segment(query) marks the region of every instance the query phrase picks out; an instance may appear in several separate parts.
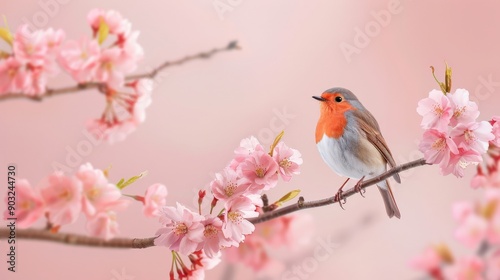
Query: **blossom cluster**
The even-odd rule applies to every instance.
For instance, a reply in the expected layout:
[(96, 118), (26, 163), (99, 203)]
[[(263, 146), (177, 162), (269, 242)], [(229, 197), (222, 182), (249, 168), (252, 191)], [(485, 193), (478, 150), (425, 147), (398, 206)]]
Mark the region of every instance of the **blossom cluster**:
[(469, 100), (469, 92), (464, 89), (458, 89), (453, 93), (444, 94), (438, 90), (433, 90), (429, 93), (429, 97), (422, 100), (418, 103), (417, 112), (423, 117), (421, 125), (425, 130), (422, 141), (419, 146), (420, 151), (424, 153), (424, 157), (428, 163), (435, 164), (439, 164), (442, 174), (447, 175), (451, 173), (458, 177), (463, 177), (465, 168), (470, 164), (477, 164), (482, 162), (482, 155), (487, 152), (490, 143), (494, 144), (500, 142), (498, 123), (495, 123), (498, 117), (493, 118), (492, 122), (482, 121), (477, 121), (479, 114), (478, 107), (476, 103)]
[(143, 122), (145, 117), (145, 110), (151, 103), (152, 82), (147, 79), (142, 79), (127, 81), (125, 75), (130, 73), (136, 69), (138, 62), (143, 58), (143, 50), (137, 41), (140, 32), (131, 29), (131, 23), (117, 12), (112, 10), (107, 11), (99, 9), (95, 9), (89, 12), (87, 19), (92, 31), (92, 36), (83, 36), (79, 41), (71, 40), (65, 41), (65, 32), (61, 29), (49, 29), (30, 30), (27, 24), (19, 26), (13, 35), (7, 28), (0, 28), (0, 38), (7, 42), (11, 49), (6, 51), (0, 50), (0, 94), (23, 94), (37, 98), (41, 97), (49, 92), (47, 88), (47, 79), (59, 73), (62, 68), (80, 85), (94, 83), (100, 84), (98, 88), (106, 97), (105, 109), (101, 117), (90, 121), (87, 125), (88, 129), (98, 138), (111, 143), (121, 140)]
[[(89, 235), (106, 239), (110, 239), (120, 233), (116, 217), (117, 211), (122, 211), (129, 205), (130, 201), (125, 199), (120, 187), (116, 184), (110, 183), (104, 171), (94, 168), (89, 162), (80, 166), (77, 172), (71, 176), (66, 175), (61, 172), (55, 172), (47, 177), (34, 189), (27, 179), (21, 179), (16, 182), (17, 207), (13, 212), (6, 208), (3, 218), (17, 217), (17, 227), (22, 228), (27, 228), (31, 226), (43, 216), (47, 218), (48, 225), (52, 231), (58, 231), (61, 226), (67, 225), (75, 222), (82, 212), (87, 219), (86, 228)], [(144, 215), (151, 217), (159, 216), (159, 209), (166, 204), (165, 198), (167, 194), (166, 186), (155, 184), (148, 188), (144, 197), (134, 196), (138, 200), (144, 202)]]
[(478, 172), (473, 179), (471, 185), (475, 188), (485, 188), (485, 194), (479, 201), (474, 202), (466, 201), (457, 202), (453, 205), (452, 212), (458, 226), (454, 234), (456, 239), (465, 246), (476, 251), (475, 254), (461, 257), (456, 261), (447, 245), (440, 245), (427, 248), (422, 254), (413, 259), (411, 265), (415, 268), (426, 272), (435, 279), (500, 279), (500, 251), (498, 247), (500, 243), (500, 155), (496, 154), (497, 147), (490, 151), (488, 158), (490, 162), (485, 169), (478, 165)]
[[(209, 187), (213, 196), (210, 213), (201, 214), (201, 205), (206, 195), (206, 191), (202, 190), (199, 194), (199, 211), (195, 212), (177, 202), (176, 207), (164, 207), (160, 219), (162, 226), (158, 231), (155, 245), (165, 246), (177, 253), (190, 256), (195, 252), (202, 250), (208, 258), (216, 258), (220, 252), (221, 248), (236, 247), (250, 234), (255, 230), (255, 226), (247, 219), (259, 216), (259, 210), (263, 205), (261, 198), (263, 192), (277, 186), (279, 175), (285, 181), (289, 181), (293, 175), (299, 174), (299, 167), (302, 163), (301, 155), (297, 150), (290, 148), (283, 142), (275, 142), (269, 153), (265, 152), (264, 148), (254, 136), (241, 141), (240, 145), (235, 151), (235, 157), (221, 172), (216, 174)], [(178, 277), (182, 279), (186, 278), (193, 279), (193, 275), (197, 269), (182, 266), (183, 270), (177, 270)], [(216, 204), (222, 204), (224, 208), (216, 215), (212, 214)], [(175, 257), (173, 263), (177, 263)]]

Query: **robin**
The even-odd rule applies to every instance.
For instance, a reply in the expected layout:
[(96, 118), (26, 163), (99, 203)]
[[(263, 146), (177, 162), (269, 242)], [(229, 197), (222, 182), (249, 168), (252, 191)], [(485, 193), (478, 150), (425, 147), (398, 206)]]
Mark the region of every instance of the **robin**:
[[(387, 163), (391, 168), (396, 165), (392, 155), (380, 131), (379, 125), (371, 113), (366, 109), (352, 92), (344, 88), (337, 87), (326, 90), (321, 96), (312, 96), (320, 102), (320, 117), (317, 124), (315, 136), (317, 147), (322, 158), (333, 171), (342, 176), (359, 180), (356, 186), (360, 192), (359, 183), (364, 179), (369, 179), (384, 173), (387, 169)], [(400, 212), (387, 179), (378, 183), (377, 186), (383, 198), (387, 213), (390, 218), (395, 217), (400, 218)], [(401, 180), (398, 173), (392, 177), (400, 184)], [(343, 185), (336, 194), (341, 198)]]

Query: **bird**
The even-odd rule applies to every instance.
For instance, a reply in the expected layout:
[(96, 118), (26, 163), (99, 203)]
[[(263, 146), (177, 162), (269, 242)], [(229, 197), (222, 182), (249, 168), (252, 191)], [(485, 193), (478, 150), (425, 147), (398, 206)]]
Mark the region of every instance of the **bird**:
[[(340, 87), (335, 87), (325, 91), (319, 96), (311, 96), (320, 102), (320, 116), (316, 126), (315, 137), (317, 148), (322, 158), (331, 169), (339, 175), (348, 177), (347, 182), (350, 178), (359, 180), (356, 186), (358, 191), (362, 191), (359, 187), (362, 180), (375, 177), (387, 171), (387, 165), (394, 168), (396, 164), (386, 142), (381, 133), (379, 125), (374, 117), (350, 90)], [(389, 218), (396, 217), (400, 219), (401, 215), (387, 178), (377, 184), (385, 205), (386, 211)], [(339, 203), (342, 207), (342, 190), (344, 183), (337, 193)], [(400, 175), (397, 173), (392, 176), (397, 183), (401, 183)]]

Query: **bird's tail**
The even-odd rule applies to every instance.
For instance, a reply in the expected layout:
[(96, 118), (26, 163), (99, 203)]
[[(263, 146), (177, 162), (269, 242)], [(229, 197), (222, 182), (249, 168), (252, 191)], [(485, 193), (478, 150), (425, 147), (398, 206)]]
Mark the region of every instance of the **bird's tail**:
[(383, 181), (378, 184), (378, 188), (383, 198), (386, 209), (387, 215), (388, 213), (389, 218), (395, 217), (400, 218), (401, 216), (393, 194), (390, 186), (388, 180), (384, 180), (386, 181)]

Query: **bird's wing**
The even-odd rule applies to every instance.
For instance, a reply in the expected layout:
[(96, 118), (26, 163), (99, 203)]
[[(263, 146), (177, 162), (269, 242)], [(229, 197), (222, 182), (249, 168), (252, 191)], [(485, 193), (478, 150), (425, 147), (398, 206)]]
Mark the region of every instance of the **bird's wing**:
[[(366, 118), (359, 110), (355, 110), (354, 113), (359, 126), (362, 131), (365, 132), (367, 138), (370, 143), (372, 143), (381, 154), (391, 167), (395, 167), (396, 165), (395, 161), (383, 137), (377, 128), (378, 128), (378, 124), (374, 118), (371, 114)], [(399, 184), (401, 181), (400, 177), (397, 172), (394, 176), (394, 178)]]

